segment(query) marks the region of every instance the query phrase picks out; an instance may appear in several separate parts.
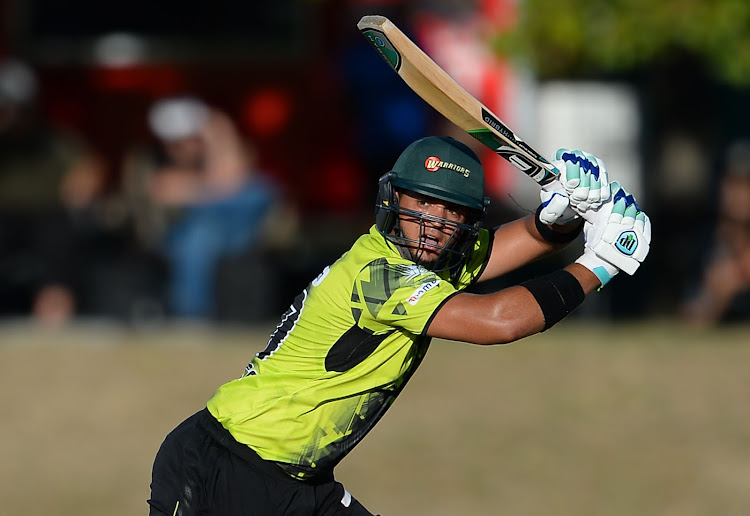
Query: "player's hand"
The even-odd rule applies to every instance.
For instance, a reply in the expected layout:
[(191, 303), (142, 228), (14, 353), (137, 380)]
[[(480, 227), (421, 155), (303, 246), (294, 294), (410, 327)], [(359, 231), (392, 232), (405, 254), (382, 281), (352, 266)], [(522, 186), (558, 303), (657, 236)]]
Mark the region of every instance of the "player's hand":
[(583, 151), (560, 148), (556, 153), (556, 160), (560, 165), (561, 174), (560, 178), (563, 185), (570, 198), (571, 204), (575, 212), (582, 216), (585, 212), (597, 209), (610, 198), (611, 192), (606, 166), (602, 160), (593, 155)]
[(620, 269), (632, 276), (649, 253), (651, 237), (651, 225), (649, 217), (640, 209), (632, 195), (623, 189), (616, 181), (611, 184), (612, 198), (606, 202), (596, 211), (591, 213), (591, 220), (584, 223), (584, 253), (577, 261), (596, 274), (604, 286)]
[(553, 182), (542, 187), (540, 195), (542, 203), (542, 209), (540, 213), (540, 220), (546, 224), (567, 224), (579, 216), (587, 217), (587, 212), (598, 209), (612, 195), (605, 165), (600, 159), (586, 152), (561, 148), (556, 153), (553, 164), (560, 172), (560, 176)]
[(557, 224), (567, 224), (577, 219), (578, 215), (574, 212), (570, 206), (570, 200), (568, 195), (558, 178), (550, 183), (541, 187), (540, 196), (542, 204), (542, 208), (539, 213), (539, 218), (541, 222), (548, 225)]

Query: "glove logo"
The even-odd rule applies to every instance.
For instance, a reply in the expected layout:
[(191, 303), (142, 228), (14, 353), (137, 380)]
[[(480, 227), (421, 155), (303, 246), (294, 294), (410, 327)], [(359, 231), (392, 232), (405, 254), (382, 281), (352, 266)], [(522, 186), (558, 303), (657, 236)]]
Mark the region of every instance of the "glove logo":
[(638, 240), (637, 236), (635, 232), (631, 230), (624, 232), (620, 234), (615, 243), (615, 247), (622, 253), (629, 256), (633, 254), (638, 246)]

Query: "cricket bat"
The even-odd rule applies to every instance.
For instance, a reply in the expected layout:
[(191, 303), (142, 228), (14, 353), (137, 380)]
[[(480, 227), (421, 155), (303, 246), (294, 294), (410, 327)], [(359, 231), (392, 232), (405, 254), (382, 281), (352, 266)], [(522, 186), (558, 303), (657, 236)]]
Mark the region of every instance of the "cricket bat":
[(386, 17), (375, 15), (369, 15), (361, 18), (357, 26), (370, 43), (416, 94), (449, 120), (498, 154), (542, 186), (548, 184), (559, 175), (559, 171), (545, 158), (522, 140), (485, 106), (469, 93), (439, 66)]

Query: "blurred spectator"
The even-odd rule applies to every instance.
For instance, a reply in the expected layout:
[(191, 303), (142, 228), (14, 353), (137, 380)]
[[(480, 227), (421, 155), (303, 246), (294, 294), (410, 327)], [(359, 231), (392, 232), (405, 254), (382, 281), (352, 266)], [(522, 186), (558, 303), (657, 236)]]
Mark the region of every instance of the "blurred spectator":
[(750, 141), (741, 141), (731, 145), (727, 152), (724, 173), (720, 180), (719, 191), (718, 222), (715, 231), (714, 244), (706, 267), (703, 272), (697, 295), (686, 304), (683, 314), (689, 322), (701, 324), (712, 324), (739, 320), (750, 321)]
[(59, 325), (75, 314), (85, 273), (88, 237), (95, 221), (99, 202), (105, 189), (107, 169), (105, 161), (77, 137), (51, 128), (38, 112), (38, 79), (31, 67), (21, 61), (9, 59), (0, 63), (0, 293), (0, 314), (18, 316), (33, 314), (38, 321)]
[[(155, 102), (148, 113), (149, 127), (158, 140), (157, 149), (131, 154), (126, 165), (124, 186), (141, 242), (164, 255), (169, 272), (167, 292), (170, 313), (181, 318), (205, 319), (217, 317), (218, 280), (221, 264), (238, 256), (257, 256), (266, 237), (265, 226), (280, 197), (276, 188), (256, 166), (253, 152), (228, 115), (193, 97), (168, 97)], [(243, 265), (256, 268), (256, 287), (261, 290), (263, 273), (258, 261), (246, 260)], [(250, 299), (238, 297), (231, 302), (248, 303)]]

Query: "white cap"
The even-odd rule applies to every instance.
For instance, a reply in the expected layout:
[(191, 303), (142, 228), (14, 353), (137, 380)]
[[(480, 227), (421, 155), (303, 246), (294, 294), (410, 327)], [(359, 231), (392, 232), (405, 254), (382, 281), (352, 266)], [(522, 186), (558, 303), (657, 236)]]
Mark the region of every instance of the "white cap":
[(18, 60), (12, 59), (8, 59), (7, 61), (0, 63), (0, 104), (9, 104), (13, 105), (24, 104), (30, 102), (35, 98), (38, 87), (38, 82), (34, 71), (26, 64)]
[(199, 99), (191, 97), (174, 97), (155, 102), (149, 111), (148, 120), (151, 131), (159, 138), (163, 140), (176, 140), (198, 134), (208, 119), (209, 109), (207, 105)]

